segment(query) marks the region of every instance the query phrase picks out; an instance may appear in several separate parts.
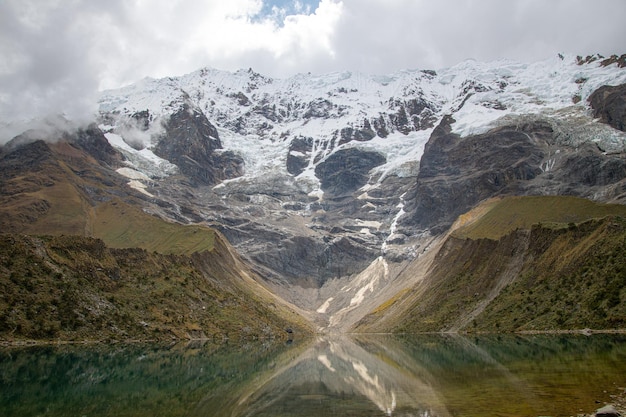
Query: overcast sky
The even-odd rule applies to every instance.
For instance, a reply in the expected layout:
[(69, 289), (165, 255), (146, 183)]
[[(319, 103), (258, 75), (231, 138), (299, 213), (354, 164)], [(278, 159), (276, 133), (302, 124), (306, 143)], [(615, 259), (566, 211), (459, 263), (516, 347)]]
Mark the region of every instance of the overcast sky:
[(487, 61), (503, 58), (531, 62), (552, 57), (560, 52), (584, 55), (597, 52), (605, 55), (626, 53), (626, 0), (247, 0), (0, 0), (0, 125), (17, 120), (58, 113), (77, 119), (94, 111), (98, 91), (121, 86), (143, 78), (185, 74), (206, 66), (226, 70), (250, 67), (265, 75), (284, 78), (300, 72), (324, 73), (332, 71), (353, 70), (375, 74), (384, 74), (407, 68), (432, 69), (448, 67), (468, 58)]

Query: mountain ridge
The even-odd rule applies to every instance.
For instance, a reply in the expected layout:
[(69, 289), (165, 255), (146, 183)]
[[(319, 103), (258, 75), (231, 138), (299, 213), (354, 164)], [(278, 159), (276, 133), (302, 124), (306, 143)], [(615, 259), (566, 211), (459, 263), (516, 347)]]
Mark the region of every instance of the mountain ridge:
[[(379, 332), (410, 333), (435, 332), (507, 332), (575, 330), (597, 331), (623, 329), (625, 320), (623, 296), (625, 285), (624, 265), (618, 261), (623, 255), (624, 217), (611, 215), (577, 223), (561, 224), (534, 224), (527, 228), (516, 228), (496, 239), (475, 237), (471, 238), (453, 232), (437, 250), (435, 262), (426, 265), (429, 270), (422, 279), (405, 288), (370, 312), (353, 327), (355, 332)], [(618, 206), (618, 212), (624, 213), (624, 206)]]
[[(620, 129), (626, 113), (623, 101), (626, 72), (617, 56), (611, 58), (560, 56), (536, 63), (466, 61), (454, 67), (436, 71), (407, 70), (388, 76), (341, 73), (322, 75), (301, 74), (286, 80), (274, 80), (247, 69), (233, 73), (204, 69), (184, 76), (150, 80), (102, 94), (97, 124), (86, 136), (57, 133), (53, 144), (15, 140), (0, 149), (1, 162), (10, 168), (3, 173), (3, 218), (9, 230), (46, 234), (46, 224), (57, 231), (74, 223), (71, 233), (93, 235), (97, 227), (110, 245), (120, 237), (122, 244), (140, 245), (141, 230), (115, 234), (115, 227), (85, 221), (99, 215), (118, 225), (142, 224), (146, 213), (174, 223), (217, 229), (258, 275), (264, 287), (301, 309), (323, 332), (346, 331), (370, 312), (384, 310), (429, 273), (456, 220), (486, 201), (514, 196), (578, 196), (596, 202), (626, 204), (626, 133)], [(146, 233), (143, 241), (170, 233), (157, 226), (157, 234)], [(75, 213), (64, 213), (63, 200), (72, 201)]]
[[(221, 210), (224, 216), (250, 219), (245, 230), (225, 224), (221, 229), (238, 249), (255, 257), (258, 250), (254, 235), (268, 234), (265, 224), (272, 223), (274, 216), (301, 217), (315, 228), (316, 212), (322, 213), (323, 222), (334, 222), (345, 231), (362, 224), (379, 226), (365, 228), (370, 233), (351, 233), (346, 236), (361, 250), (371, 252), (370, 261), (382, 249), (391, 256), (406, 257), (411, 245), (395, 246), (388, 242), (406, 242), (406, 237), (420, 232), (413, 225), (407, 230), (391, 230), (393, 224), (407, 226), (407, 222), (394, 223), (397, 216), (407, 218), (407, 211), (416, 204), (400, 197), (415, 194), (413, 179), (417, 177), (425, 146), (438, 126), (451, 115), (451, 133), (464, 137), (507, 126), (516, 131), (521, 124), (549, 123), (553, 138), (543, 153), (541, 163), (547, 167), (558, 157), (549, 158), (549, 152), (558, 152), (561, 145), (574, 147), (593, 139), (607, 152), (623, 152), (626, 142), (624, 135), (593, 121), (585, 101), (600, 85), (626, 83), (626, 72), (618, 68), (619, 59), (565, 56), (532, 64), (504, 61), (489, 63), (466, 61), (452, 68), (435, 71), (406, 70), (387, 76), (369, 76), (344, 72), (322, 75), (300, 74), (288, 79), (274, 80), (248, 69), (231, 73), (206, 68), (180, 77), (143, 81), (136, 85), (103, 93), (100, 103), (106, 135), (134, 136), (138, 129), (126, 129), (127, 121), (142, 113), (143, 153), (160, 145), (165, 118), (187, 103), (193, 103), (195, 110), (216, 126), (222, 148), (215, 153), (232, 152), (243, 160), (241, 173), (208, 189), (195, 190), (217, 207), (225, 200), (231, 200)], [(363, 160), (374, 151), (386, 156), (383, 164), (371, 165), (367, 183), (350, 183), (352, 196), (333, 196), (328, 190), (347, 187), (320, 178), (320, 172), (329, 158), (336, 158), (343, 167), (333, 176), (344, 183), (356, 167), (334, 153), (349, 150)], [(264, 214), (254, 207), (241, 207), (245, 211), (259, 213), (255, 216), (232, 209), (244, 200), (256, 201), (270, 198), (277, 204), (276, 209)], [(189, 222), (201, 218), (220, 224), (225, 222), (217, 216), (204, 215), (188, 203), (194, 213)], [(361, 271), (367, 265), (360, 263), (346, 273)], [(318, 267), (310, 263), (305, 267), (312, 270)], [(333, 239), (325, 232), (321, 239)], [(265, 219), (256, 225), (255, 217)], [(324, 256), (321, 247), (317, 257)], [(457, 215), (470, 208), (466, 206)]]

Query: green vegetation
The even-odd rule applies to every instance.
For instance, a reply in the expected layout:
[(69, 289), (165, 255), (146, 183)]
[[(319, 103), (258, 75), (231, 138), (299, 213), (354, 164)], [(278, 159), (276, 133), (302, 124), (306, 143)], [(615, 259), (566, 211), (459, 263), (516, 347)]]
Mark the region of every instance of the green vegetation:
[(476, 320), (474, 326), (476, 330), (499, 329), (503, 331), (522, 331), (589, 328), (596, 329), (626, 329), (626, 220), (622, 218), (608, 218), (603, 220), (589, 222), (556, 231), (538, 227), (533, 228), (532, 239), (525, 264), (516, 281), (503, 290)]
[[(626, 206), (615, 204), (599, 204), (583, 198), (565, 196), (528, 196), (524, 197), (509, 197), (499, 200), (490, 200), (484, 204), (484, 209), (477, 208), (476, 211), (485, 211), (476, 219), (467, 221), (465, 225), (455, 231), (454, 236), (473, 239), (487, 238), (496, 240), (517, 229), (529, 229), (534, 225), (539, 224), (555, 227), (566, 227), (573, 223), (578, 223), (592, 219), (597, 219), (612, 215), (626, 217)], [(471, 217), (471, 212), (461, 217)]]
[(490, 332), (546, 331), (585, 329), (626, 329), (626, 216), (626, 206), (596, 204), (586, 200), (569, 197), (514, 197), (501, 200), (494, 200), (466, 215), (465, 224), (456, 230), (443, 245), (427, 278), (405, 293), (399, 294), (373, 311), (356, 326), (358, 331), (389, 331), (405, 333), (451, 331)]
[(266, 295), (258, 284), (242, 280), (240, 275), (245, 273), (223, 244), (211, 251), (191, 255), (166, 255), (139, 249), (109, 249), (101, 240), (76, 236), (34, 237), (19, 235), (0, 235), (0, 284), (3, 289), (0, 299), (0, 339), (6, 341), (33, 340), (164, 340), (193, 338), (226, 339), (288, 338), (285, 328), (291, 327), (301, 334), (308, 332), (304, 319)]
[(113, 201), (97, 207), (92, 220), (92, 230), (93, 236), (100, 238), (109, 246), (113, 248), (131, 248), (135, 247), (167, 254), (188, 254), (210, 250), (214, 247), (215, 233), (212, 229), (201, 226), (184, 226), (166, 221), (143, 212), (140, 208), (129, 205), (119, 201)]

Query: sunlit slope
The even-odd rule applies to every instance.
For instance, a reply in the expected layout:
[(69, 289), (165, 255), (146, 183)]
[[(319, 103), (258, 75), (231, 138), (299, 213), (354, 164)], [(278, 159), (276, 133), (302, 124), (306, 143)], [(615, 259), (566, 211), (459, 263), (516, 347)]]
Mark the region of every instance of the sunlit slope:
[(187, 255), (165, 255), (140, 249), (109, 249), (101, 240), (77, 236), (38, 237), (0, 234), (0, 283), (3, 289), (0, 301), (0, 343), (28, 340), (99, 341), (120, 340), (163, 340), (201, 338), (220, 342), (226, 339), (286, 339), (291, 336), (285, 329), (291, 328), (296, 337), (303, 337), (309, 330), (305, 321), (294, 310), (270, 297), (260, 286), (242, 277), (248, 274), (231, 255), (225, 242), (221, 242), (211, 251)]
[(214, 231), (210, 228), (198, 225), (182, 225), (165, 221), (157, 217), (148, 214), (139, 208), (129, 205), (118, 200), (102, 204), (95, 208), (91, 220), (92, 235), (101, 239), (109, 246), (113, 248), (129, 248), (136, 247), (161, 253), (188, 254), (212, 249), (214, 244)]
[[(489, 202), (487, 206), (475, 210), (473, 218), (450, 235), (440, 249), (432, 266), (421, 281), (409, 288), (401, 288), (396, 296), (381, 305), (357, 324), (356, 330), (364, 332), (515, 331), (546, 331), (589, 328), (596, 329), (626, 328), (626, 232), (625, 207), (617, 205), (600, 205), (588, 201), (566, 197), (516, 197)], [(419, 258), (406, 269), (411, 274), (419, 265)]]
[(611, 215), (626, 216), (626, 206), (618, 204), (601, 204), (582, 198), (567, 196), (526, 196), (524, 197), (509, 197), (501, 199), (492, 199), (480, 205), (473, 210), (459, 217), (453, 228), (453, 235), (462, 238), (481, 239), (479, 238), (497, 239), (517, 229), (530, 229), (533, 225), (542, 224), (546, 226), (560, 227), (567, 226), (572, 223), (578, 223), (592, 219), (602, 218)]

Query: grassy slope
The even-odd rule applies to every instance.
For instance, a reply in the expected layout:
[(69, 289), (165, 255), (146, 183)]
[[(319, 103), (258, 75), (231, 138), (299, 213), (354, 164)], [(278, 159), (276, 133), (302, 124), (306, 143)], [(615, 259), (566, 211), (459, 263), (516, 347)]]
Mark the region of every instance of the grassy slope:
[(602, 329), (626, 327), (626, 222), (620, 217), (613, 216), (595, 220), (588, 220), (612, 214), (623, 215), (626, 207), (601, 205), (584, 200), (567, 197), (515, 197), (489, 203), (487, 208), (482, 208), (465, 217), (465, 225), (455, 231), (444, 244), (432, 269), (425, 280), (374, 310), (357, 325), (357, 331), (419, 332), (448, 330), (485, 331), (509, 331), (595, 328)]
[(0, 301), (0, 339), (7, 340), (33, 339), (92, 340), (164, 339), (196, 337), (221, 338), (287, 338), (285, 327), (295, 328), (301, 334), (307, 331), (305, 322), (294, 312), (275, 302), (261, 292), (255, 294), (253, 286), (241, 282), (239, 265), (223, 248), (192, 255), (166, 255), (139, 249), (109, 249), (101, 240), (74, 236), (44, 237), (40, 238), (21, 235), (0, 235), (0, 279), (3, 292)]
[[(139, 201), (125, 185), (125, 180), (99, 165), (89, 156), (67, 144), (46, 145), (41, 142), (24, 151), (27, 156), (15, 161), (5, 155), (0, 174), (0, 231), (13, 235), (0, 235), (2, 242), (0, 277), (3, 290), (0, 294), (0, 338), (72, 339), (188, 337), (201, 334), (234, 336), (277, 334), (277, 329), (287, 327), (309, 330), (302, 317), (273, 296), (254, 279), (253, 275), (217, 232), (202, 225), (187, 226), (168, 222), (144, 212)], [(49, 237), (30, 238), (18, 234)], [(140, 321), (150, 325), (137, 327)]]
[(91, 225), (92, 235), (101, 239), (109, 246), (115, 248), (129, 248), (136, 247), (161, 253), (188, 254), (213, 249), (216, 231), (200, 225), (182, 225), (169, 222), (147, 214), (137, 207), (126, 204), (118, 199), (96, 206), (90, 221)]
[(534, 225), (542, 223), (547, 226), (559, 227), (596, 218), (602, 218), (609, 215), (617, 215), (626, 217), (626, 206), (614, 204), (599, 204), (586, 199), (568, 196), (529, 196), (525, 197), (509, 197), (502, 199), (494, 199), (487, 202), (466, 214), (461, 216), (457, 224), (461, 226), (453, 232), (455, 237), (476, 239), (485, 238), (496, 240), (517, 229), (529, 229)]
[(524, 266), (516, 281), (507, 287), (485, 310), (472, 325), (478, 330), (500, 329), (506, 331), (522, 331), (589, 328), (596, 329), (626, 329), (626, 219), (619, 217), (608, 217), (602, 220), (595, 220), (557, 230), (536, 226), (531, 233), (531, 240)]

